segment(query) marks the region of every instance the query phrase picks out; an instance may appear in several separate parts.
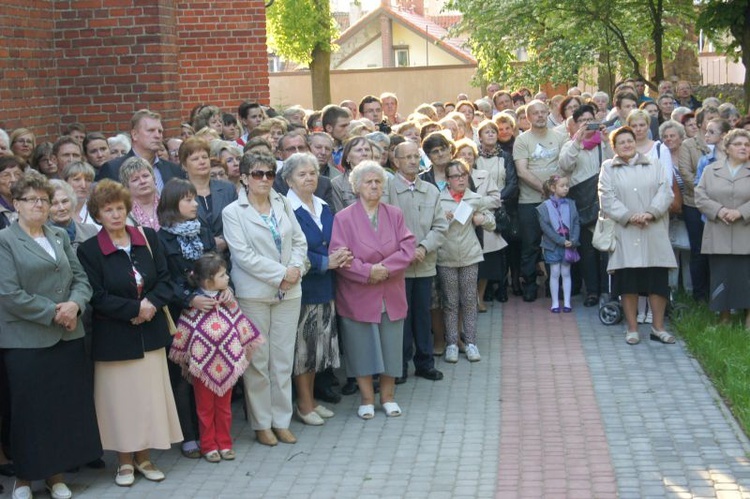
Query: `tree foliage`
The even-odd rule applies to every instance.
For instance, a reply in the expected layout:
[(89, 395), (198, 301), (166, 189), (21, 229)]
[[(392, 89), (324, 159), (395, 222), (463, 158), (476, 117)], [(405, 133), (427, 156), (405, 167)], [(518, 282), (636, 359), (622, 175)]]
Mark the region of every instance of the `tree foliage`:
[(735, 60), (741, 59), (745, 68), (745, 80), (744, 85), (746, 110), (750, 104), (750, 0), (709, 0), (701, 3), (697, 24), (700, 29), (704, 30), (718, 50)]
[[(691, 19), (694, 15), (691, 0), (587, 0), (582, 2), (565, 0), (451, 0), (448, 7), (463, 12), (463, 20), (454, 30), (468, 35), (470, 45), (479, 62), (479, 72), (483, 78), (513, 84), (536, 85), (540, 82), (548, 82), (556, 85), (577, 83), (580, 70), (585, 67), (591, 67), (604, 60), (613, 71), (623, 74), (641, 77), (652, 84), (663, 77), (663, 58), (673, 54), (685, 38), (684, 32), (678, 23)], [(527, 62), (519, 68), (511, 64), (517, 60), (516, 53), (523, 48), (528, 56)]]
[(313, 104), (318, 110), (330, 102), (330, 55), (334, 47), (333, 42), (339, 35), (337, 26), (331, 14), (329, 0), (277, 0), (266, 9), (268, 45), (277, 55), (300, 64), (309, 65), (311, 71)]

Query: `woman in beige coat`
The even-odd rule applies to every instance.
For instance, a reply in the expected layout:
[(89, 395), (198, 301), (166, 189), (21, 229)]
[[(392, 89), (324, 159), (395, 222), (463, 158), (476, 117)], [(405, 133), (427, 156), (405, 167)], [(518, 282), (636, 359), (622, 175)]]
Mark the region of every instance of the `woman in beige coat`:
[[(476, 234), (475, 227), (480, 226), (489, 232), (495, 228), (494, 215), (485, 208), (481, 196), (468, 189), (470, 172), (468, 166), (462, 160), (453, 160), (446, 167), (447, 188), (440, 192), (439, 205), (445, 212), (449, 225), (443, 245), (438, 249), (437, 264), (437, 272), (443, 297), (447, 345), (445, 353), (446, 362), (454, 363), (458, 361), (458, 331), (459, 309), (462, 314), (467, 359), (472, 362), (481, 360), (476, 344), (477, 292), (477, 279), (478, 263), (483, 261), (482, 249)], [(464, 217), (460, 215), (465, 207), (470, 212)]]
[(653, 310), (653, 322), (650, 339), (667, 343), (675, 343), (675, 337), (664, 329), (664, 314), (669, 293), (668, 280), (668, 269), (677, 267), (668, 234), (668, 209), (674, 196), (671, 189), (671, 182), (664, 168), (636, 150), (635, 133), (626, 125), (613, 132), (611, 138), (615, 157), (603, 163), (598, 186), (601, 210), (605, 216), (615, 221), (615, 250), (610, 256), (607, 270), (613, 274), (612, 285), (613, 295), (620, 295), (627, 324), (626, 343), (633, 345), (640, 341), (636, 320), (638, 295), (647, 295)]
[(241, 182), (244, 188), (237, 200), (226, 207), (222, 213), (225, 239), (230, 250), (232, 266), (231, 275), (241, 309), (258, 327), (266, 342), (254, 352), (250, 366), (244, 374), (245, 397), (248, 404), (251, 423), (260, 444), (272, 446), (277, 445), (278, 441), (290, 444), (297, 442), (289, 427), (293, 411), (292, 400), (292, 376), (296, 334), (302, 297), (301, 280), (306, 271), (307, 255), (306, 238), (288, 201), (271, 188), (276, 172), (276, 162), (272, 156), (264, 154), (247, 154), (240, 162)]
[(724, 147), (727, 155), (726, 159), (712, 163), (705, 168), (699, 184), (695, 189), (695, 200), (697, 208), (705, 215), (706, 219), (702, 242), (702, 253), (710, 255), (710, 309), (720, 312), (720, 320), (724, 323), (730, 320), (730, 309), (745, 309), (745, 327), (750, 330), (750, 296), (747, 292), (747, 286), (750, 281), (750, 198), (750, 132), (740, 129), (729, 131), (724, 140)]

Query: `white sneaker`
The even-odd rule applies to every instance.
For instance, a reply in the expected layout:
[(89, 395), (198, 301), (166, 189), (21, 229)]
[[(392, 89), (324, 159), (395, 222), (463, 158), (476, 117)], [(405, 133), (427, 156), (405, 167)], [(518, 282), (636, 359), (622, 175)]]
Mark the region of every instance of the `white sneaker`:
[(644, 323), (648, 324), (652, 324), (653, 322), (653, 316), (651, 311), (650, 311), (648, 312), (647, 312), (644, 319)]
[(475, 344), (467, 344), (466, 349), (466, 353), (467, 359), (471, 362), (476, 362), (481, 360), (481, 357), (479, 353), (478, 349)]
[(447, 345), (445, 352), (445, 362), (452, 363), (458, 363), (458, 358), (459, 350), (457, 345)]
[(644, 313), (638, 313), (637, 316), (637, 322), (638, 324), (642, 324), (645, 322), (646, 318), (646, 314)]

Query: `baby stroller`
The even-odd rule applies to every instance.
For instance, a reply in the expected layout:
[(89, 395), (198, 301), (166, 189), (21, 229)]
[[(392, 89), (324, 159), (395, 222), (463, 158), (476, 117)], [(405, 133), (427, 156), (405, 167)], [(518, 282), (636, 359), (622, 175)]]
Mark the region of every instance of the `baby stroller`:
[(612, 298), (611, 291), (611, 274), (608, 278), (610, 291), (607, 296), (603, 296), (598, 310), (600, 322), (605, 325), (609, 326), (619, 324), (623, 318), (623, 309), (618, 297)]
[[(611, 296), (611, 275), (609, 275), (609, 283), (610, 293), (600, 302), (599, 311), (599, 318), (601, 323), (608, 326), (619, 324), (623, 318), (623, 310), (618, 296), (614, 300)], [(688, 309), (687, 305), (677, 302), (674, 298), (675, 292), (670, 288), (670, 295), (667, 304), (666, 315), (669, 317), (678, 317)]]

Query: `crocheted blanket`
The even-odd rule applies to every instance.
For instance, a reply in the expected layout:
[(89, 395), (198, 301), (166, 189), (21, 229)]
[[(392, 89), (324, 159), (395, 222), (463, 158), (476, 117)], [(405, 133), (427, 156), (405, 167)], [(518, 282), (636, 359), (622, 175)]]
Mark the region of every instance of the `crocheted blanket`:
[(251, 353), (265, 341), (256, 326), (242, 313), (238, 303), (234, 300), (225, 304), (220, 304), (207, 313), (191, 307), (182, 311), (177, 324), (177, 329), (169, 354), (169, 358), (183, 367), (183, 373), (191, 382), (197, 377), (204, 385), (219, 396), (223, 395), (230, 390), (248, 366)]

